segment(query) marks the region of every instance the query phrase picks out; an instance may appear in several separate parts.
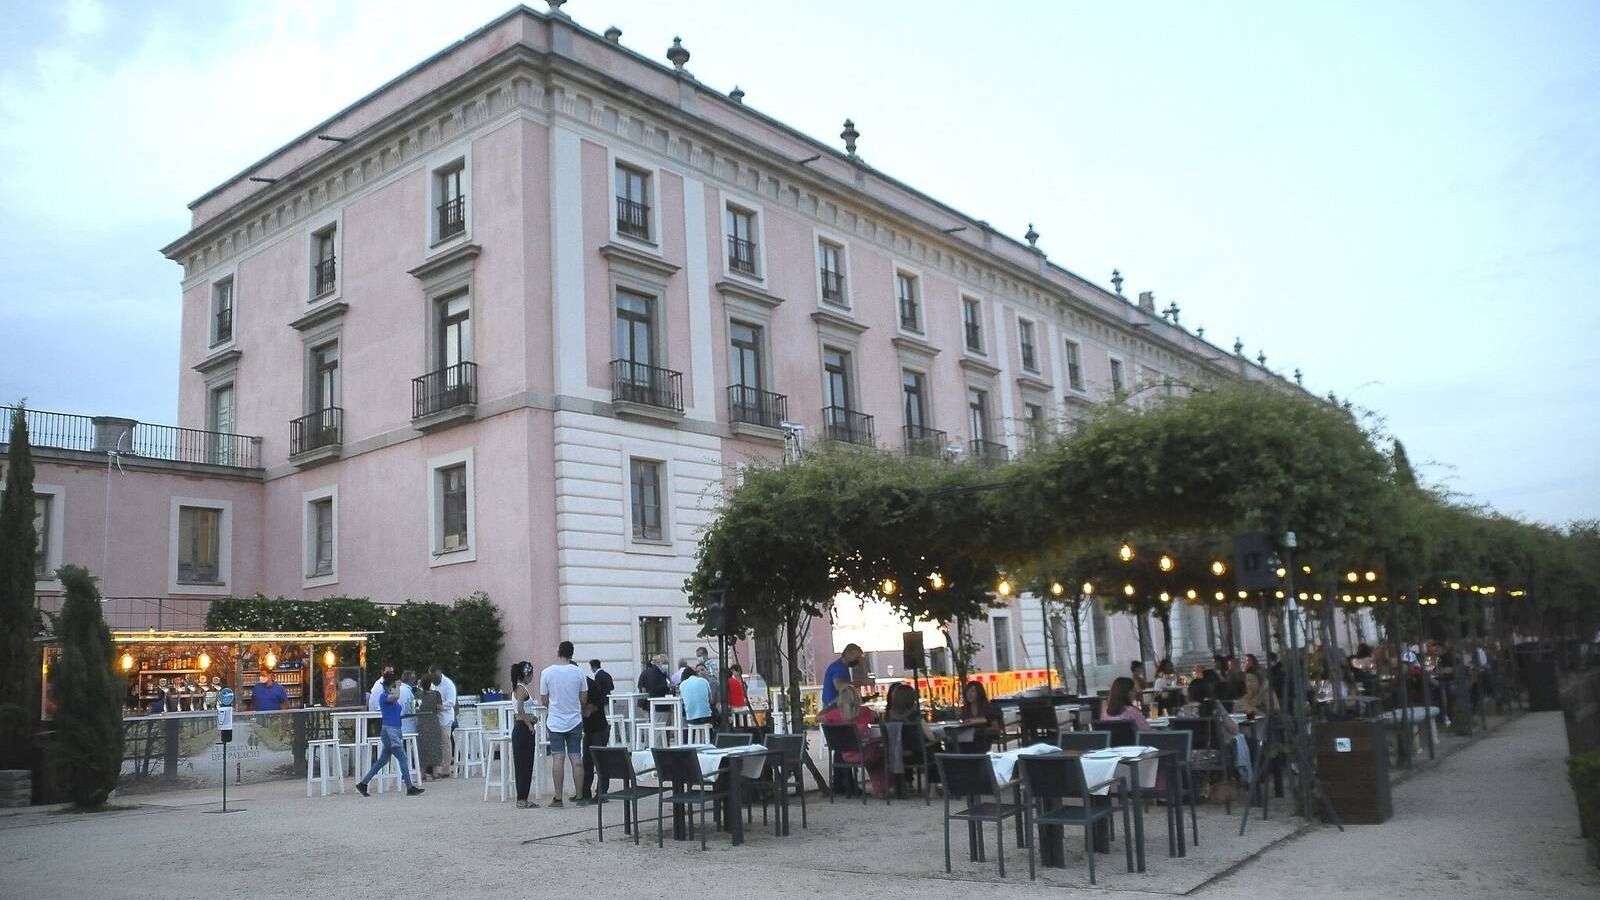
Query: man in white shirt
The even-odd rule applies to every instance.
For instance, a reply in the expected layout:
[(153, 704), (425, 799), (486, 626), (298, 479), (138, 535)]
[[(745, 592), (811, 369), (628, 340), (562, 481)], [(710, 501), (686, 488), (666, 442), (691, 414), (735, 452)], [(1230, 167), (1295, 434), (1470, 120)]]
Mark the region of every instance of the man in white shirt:
[(402, 735), (415, 735), (418, 729), (417, 714), (417, 702), (416, 689), (417, 675), (414, 670), (406, 670), (403, 674), (399, 685), (400, 699), (402, 711)]
[[(563, 756), (570, 762), (575, 790), (583, 786), (583, 707), (587, 699), (587, 677), (573, 661), (574, 647), (570, 641), (562, 641), (558, 648), (558, 662), (542, 670), (539, 680), (540, 703), (546, 708), (546, 718), (552, 767), (553, 797), (549, 808), (561, 808), (564, 779)], [(574, 795), (573, 801), (583, 806), (586, 802)]]
[(456, 711), (458, 692), (455, 683), (441, 671), (440, 667), (437, 663), (430, 666), (429, 675), (436, 684), (441, 696), (441, 721), (453, 731), (457, 724)]
[(376, 713), (381, 713), (381, 699), (384, 693), (383, 682), (385, 677), (394, 673), (394, 668), (390, 666), (385, 666), (369, 691), (368, 698), (368, 711)]

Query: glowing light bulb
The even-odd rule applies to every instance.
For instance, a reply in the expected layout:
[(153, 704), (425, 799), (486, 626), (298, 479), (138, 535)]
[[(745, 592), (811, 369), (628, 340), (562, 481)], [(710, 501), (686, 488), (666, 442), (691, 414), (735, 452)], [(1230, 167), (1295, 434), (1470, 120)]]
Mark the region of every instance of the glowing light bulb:
[(929, 575), (930, 586), (936, 590), (940, 589), (944, 586), (945, 582), (942, 576), (939, 572), (934, 572)]
[(134, 663), (134, 659), (130, 653), (124, 652), (120, 659), (120, 664), (123, 671), (130, 671), (133, 667)]
[(1365, 580), (1369, 582), (1374, 582), (1377, 577), (1376, 571), (1369, 570), (1364, 573)]
[(276, 654), (272, 651), (268, 651), (264, 660), (266, 668), (270, 670), (276, 669), (278, 661)]
[(1134, 550), (1129, 544), (1125, 543), (1118, 548), (1118, 557), (1124, 562), (1130, 562), (1134, 557)]
[(891, 578), (884, 578), (880, 585), (882, 593), (886, 596), (893, 596), (897, 588), (896, 582)]
[(1007, 579), (1002, 578), (997, 585), (997, 592), (1003, 597), (1009, 597), (1013, 590), (1011, 582)]
[(1094, 587), (1092, 583), (1087, 581), (1082, 584), (1082, 593), (1086, 595), (1092, 595), (1094, 592)]
[(1222, 561), (1216, 560), (1211, 563), (1210, 570), (1214, 576), (1222, 576), (1226, 571), (1226, 566)]
[(1125, 584), (1123, 588), (1123, 592), (1125, 596), (1132, 597), (1136, 592), (1134, 586), (1130, 584)]
[(1169, 555), (1162, 555), (1158, 561), (1158, 567), (1163, 572), (1171, 572), (1175, 567), (1175, 562)]
[(337, 658), (335, 652), (332, 648), (328, 648), (323, 655), (323, 661), (325, 668), (333, 668), (337, 662)]
[(1059, 597), (1063, 595), (1065, 591), (1064, 585), (1059, 582), (1053, 582), (1050, 586), (1050, 593), (1054, 596)]
[(1197, 591), (1191, 588), (1187, 590), (1185, 595), (1187, 599), (1192, 601), (1197, 599)]
[(211, 659), (207, 653), (202, 652), (198, 659), (200, 670), (208, 670), (211, 663)]

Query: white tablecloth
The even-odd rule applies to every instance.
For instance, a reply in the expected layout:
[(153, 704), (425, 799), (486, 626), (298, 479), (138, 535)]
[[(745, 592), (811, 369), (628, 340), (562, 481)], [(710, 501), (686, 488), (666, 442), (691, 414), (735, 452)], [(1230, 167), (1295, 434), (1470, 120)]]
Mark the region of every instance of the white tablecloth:
[[(703, 777), (710, 777), (717, 773), (726, 757), (765, 753), (766, 749), (762, 744), (728, 748), (715, 748), (709, 745), (683, 745), (684, 748), (692, 747), (698, 750), (698, 757)], [(635, 751), (631, 757), (635, 773), (641, 773), (656, 769), (652, 750)], [(753, 755), (749, 759), (741, 760), (741, 774), (746, 778), (756, 778), (760, 776), (765, 763), (765, 756)]]
[[(1125, 746), (1112, 748), (1083, 755), (1079, 759), (1087, 783), (1092, 785), (1117, 777), (1125, 777), (1128, 769), (1120, 766), (1121, 759), (1157, 752), (1155, 747)], [(1017, 767), (1019, 757), (1027, 755), (1047, 755), (1059, 752), (1059, 748), (1051, 744), (1038, 743), (1017, 749), (989, 754), (997, 783), (1007, 785), (1018, 777)], [(1136, 765), (1142, 790), (1154, 788), (1159, 768), (1156, 757)], [(1099, 795), (1107, 795), (1111, 789), (1107, 786), (1094, 792)]]

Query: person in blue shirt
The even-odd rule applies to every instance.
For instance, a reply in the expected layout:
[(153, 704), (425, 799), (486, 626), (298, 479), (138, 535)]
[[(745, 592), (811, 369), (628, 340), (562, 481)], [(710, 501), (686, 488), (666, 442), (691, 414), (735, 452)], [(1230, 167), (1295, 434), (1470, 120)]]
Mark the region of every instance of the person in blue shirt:
[(715, 717), (712, 709), (710, 684), (704, 665), (693, 670), (685, 669), (679, 685), (679, 694), (682, 701), (685, 719), (689, 725), (715, 724)]
[(406, 790), (406, 796), (417, 796), (425, 791), (412, 783), (409, 764), (406, 758), (402, 733), (402, 699), (398, 677), (391, 671), (384, 675), (382, 681), (383, 692), (380, 696), (380, 709), (382, 716), (382, 725), (380, 735), (382, 752), (362, 779), (356, 785), (357, 791), (364, 797), (369, 796), (368, 784), (392, 758), (397, 762)]
[(861, 660), (864, 654), (861, 648), (856, 643), (849, 643), (843, 650), (840, 657), (831, 663), (825, 671), (822, 685), (821, 700), (823, 707), (836, 702), (841, 686), (853, 683), (851, 667)]
[(260, 712), (281, 710), (286, 702), (287, 698), (286, 692), (283, 686), (276, 683), (273, 673), (265, 672), (261, 674), (261, 679), (252, 692), (253, 711)]

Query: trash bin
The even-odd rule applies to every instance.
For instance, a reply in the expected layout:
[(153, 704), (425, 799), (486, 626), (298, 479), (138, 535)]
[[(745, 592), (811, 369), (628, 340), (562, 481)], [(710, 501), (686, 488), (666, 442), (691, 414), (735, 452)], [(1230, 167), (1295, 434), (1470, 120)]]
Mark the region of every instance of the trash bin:
[(1392, 817), (1392, 806), (1386, 723), (1367, 720), (1316, 723), (1314, 731), (1318, 780), (1342, 824), (1380, 824)]

